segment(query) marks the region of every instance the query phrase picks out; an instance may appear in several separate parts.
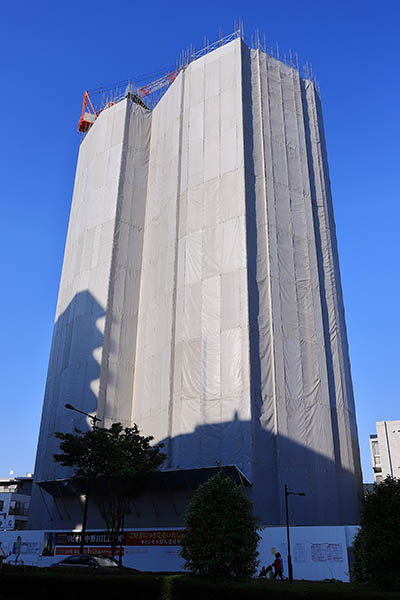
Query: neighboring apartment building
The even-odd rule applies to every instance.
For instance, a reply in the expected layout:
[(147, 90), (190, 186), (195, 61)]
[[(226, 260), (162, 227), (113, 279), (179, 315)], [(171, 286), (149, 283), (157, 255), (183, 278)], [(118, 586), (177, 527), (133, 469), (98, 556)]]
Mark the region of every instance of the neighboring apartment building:
[(14, 478), (0, 479), (0, 531), (9, 530), (22, 530), (26, 528), (29, 510), (30, 499), (32, 491), (33, 477), (29, 473), (26, 477), (18, 477)]
[(374, 473), (374, 480), (377, 484), (384, 479), (388, 475), (395, 477), (400, 477), (400, 420), (395, 420), (391, 421), (382, 421), (376, 423), (376, 428), (377, 434), (370, 434), (370, 443), (372, 466)]

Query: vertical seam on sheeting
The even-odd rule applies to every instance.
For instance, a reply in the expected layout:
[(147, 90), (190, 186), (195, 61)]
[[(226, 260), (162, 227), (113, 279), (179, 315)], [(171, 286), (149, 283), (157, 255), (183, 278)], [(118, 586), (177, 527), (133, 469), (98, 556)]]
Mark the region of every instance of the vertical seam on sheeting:
[[(220, 310), (219, 333), (219, 416), (219, 422), (222, 423), (223, 411), (223, 385), (222, 337), (223, 332), (222, 327), (222, 321), (223, 317), (222, 308), (222, 289), (223, 285), (222, 280), (222, 256), (223, 242), (221, 245), (221, 254), (218, 258), (218, 265), (220, 284)], [(217, 221), (214, 225), (214, 229), (215, 233), (221, 224), (221, 180), (220, 169), (218, 175), (218, 186), (219, 208), (219, 212), (217, 216)], [(219, 59), (218, 74), (218, 94), (220, 99), (221, 91), (221, 59)], [(221, 148), (221, 139), (219, 136), (218, 143), (218, 147)], [(206, 64), (205, 62), (204, 83), (206, 80)], [(205, 114), (204, 116), (204, 141), (205, 139)], [(222, 442), (220, 443), (221, 453), (222, 458)], [(207, 220), (207, 229), (210, 230), (210, 227)], [(220, 440), (223, 438), (220, 434)]]
[[(303, 163), (301, 148), (302, 140), (300, 128), (301, 120), (298, 113), (297, 108), (299, 106), (302, 112), (301, 93), (299, 86), (300, 74), (296, 71), (292, 73), (293, 87), (293, 94), (295, 103), (296, 125), (297, 136), (299, 156), (298, 160), (300, 168), (302, 191), (302, 208), (303, 206), (302, 214), (305, 231), (307, 261), (310, 271), (310, 283), (312, 303), (312, 325), (314, 334), (316, 334), (316, 327), (314, 305), (314, 295), (312, 286), (311, 271), (311, 259), (308, 235), (308, 222), (306, 202), (306, 196), (304, 186), (304, 161)], [(303, 124), (304, 122), (304, 117), (302, 114)], [(307, 173), (308, 171), (308, 165), (306, 165)], [(319, 372), (319, 361), (318, 363), (318, 374)], [(305, 153), (306, 159), (307, 162), (307, 153)], [(298, 99), (300, 99), (299, 105), (298, 103)]]
[[(304, 211), (304, 217), (306, 230), (307, 254), (310, 271), (310, 280), (312, 304), (312, 326), (316, 341), (315, 344), (316, 363), (318, 367), (318, 374), (320, 381), (320, 389), (322, 392), (322, 380), (323, 376), (320, 363), (321, 349), (319, 345), (318, 332), (318, 320), (322, 326), (322, 343), (324, 344), (323, 318), (320, 293), (317, 251), (315, 241), (314, 222), (310, 176), (311, 172), (309, 163), (310, 159), (307, 149), (307, 143), (304, 110), (302, 96), (302, 87), (301, 78), (298, 71), (295, 79), (299, 103), (295, 106), (299, 106), (300, 114), (296, 111), (297, 128), (299, 144), (300, 160), (302, 175), (302, 191)], [(318, 279), (318, 293), (315, 294), (311, 272), (315, 268)], [(300, 146), (302, 138), (304, 141), (304, 159), (301, 158)], [(329, 386), (326, 362), (324, 360), (326, 383), (329, 391)], [(330, 429), (332, 451), (334, 452), (334, 443), (332, 427)], [(309, 186), (308, 195), (304, 187), (305, 177)], [(309, 240), (310, 230), (313, 235), (313, 244), (311, 245)], [(319, 506), (318, 518), (320, 519), (323, 514)], [(324, 345), (321, 352), (326, 356)], [(316, 305), (319, 307), (318, 316), (316, 313)], [(307, 172), (303, 172), (303, 166)], [(337, 496), (337, 501), (339, 505), (339, 499)]]
[[(291, 237), (291, 241), (293, 261), (294, 282), (296, 305), (297, 323), (298, 343), (301, 371), (301, 398), (303, 402), (303, 413), (304, 411), (304, 378), (304, 369), (302, 351), (300, 327), (300, 314), (299, 309), (300, 303), (299, 301), (298, 282), (296, 263), (295, 232), (293, 226), (293, 215), (291, 189), (292, 189), (289, 171), (289, 156), (287, 144), (288, 139), (287, 136), (286, 120), (285, 115), (283, 97), (283, 92), (282, 95), (282, 110), (284, 126), (285, 149), (287, 168), (288, 191), (290, 215)], [(292, 83), (291, 88), (291, 93), (293, 98), (295, 109), (296, 107), (296, 100), (293, 83), (293, 69), (290, 70), (290, 78)], [(298, 156), (297, 162), (299, 167), (301, 182), (302, 184), (302, 173), (300, 156)], [(298, 124), (296, 111), (295, 110), (296, 131), (298, 136)], [(282, 78), (281, 81), (281, 86), (283, 91), (282, 82)], [(300, 153), (298, 143), (298, 152)]]
[[(323, 161), (321, 154), (321, 141), (319, 133), (319, 124), (315, 96), (315, 88), (312, 83), (312, 108), (314, 119), (315, 150), (317, 157), (321, 199), (325, 222), (324, 225), (324, 235), (328, 251), (328, 267), (330, 264), (334, 272), (329, 277), (328, 281), (329, 285), (329, 295), (335, 311), (334, 317), (336, 333), (335, 338), (335, 348), (337, 356), (339, 369), (339, 381), (335, 373), (333, 354), (332, 357), (332, 364), (335, 396), (334, 401), (334, 409), (336, 413), (338, 440), (337, 448), (338, 450), (338, 463), (341, 468), (343, 460), (341, 449), (338, 416), (339, 411), (338, 402), (338, 390), (342, 395), (342, 413), (344, 418), (346, 412), (347, 396), (345, 400), (345, 389), (343, 385), (343, 367), (341, 345), (340, 324), (338, 312), (338, 302), (336, 290), (336, 275), (334, 266), (332, 242), (329, 213), (327, 203), (325, 180), (325, 173)], [(329, 345), (332, 352), (331, 318), (327, 310)], [(353, 452), (349, 452), (348, 439), (347, 430), (344, 434), (348, 453), (352, 456)], [(326, 259), (322, 255), (323, 263), (323, 267), (325, 274)], [(326, 297), (328, 292), (325, 281), (325, 287), (324, 291)], [(340, 389), (336, 388), (339, 383)]]
[[(189, 162), (189, 120), (188, 118), (187, 137), (186, 169), (186, 188), (185, 201), (186, 205), (185, 210), (185, 221), (183, 253), (183, 260), (182, 258), (183, 270), (182, 295), (183, 295), (182, 306), (182, 335), (181, 346), (182, 350), (181, 354), (180, 377), (180, 384), (179, 389), (181, 406), (180, 406), (181, 416), (183, 403), (182, 399), (183, 395), (183, 386), (184, 382), (183, 369), (184, 351), (183, 349), (184, 339), (186, 297), (187, 290), (186, 289), (186, 268), (187, 246), (187, 240), (188, 236), (187, 227), (188, 195)], [(183, 144), (183, 132), (184, 128), (183, 119), (183, 112), (182, 115), (182, 146)], [(185, 93), (183, 80), (182, 82), (182, 98), (184, 98), (184, 93)], [(190, 80), (189, 78), (189, 93), (191, 93)], [(182, 71), (182, 80), (186, 72)], [(184, 156), (183, 149), (181, 149), (181, 156)], [(171, 435), (172, 433), (172, 418), (171, 420)]]
[[(293, 273), (294, 277), (295, 298), (297, 322), (298, 322), (298, 303), (297, 298), (296, 275), (294, 255), (292, 218), (292, 209), (290, 193), (289, 167), (288, 152), (287, 147), (286, 124), (284, 108), (283, 93), (282, 76), (280, 62), (279, 65), (280, 98), (281, 102), (282, 122), (282, 129), (284, 148), (284, 153), (286, 170), (287, 191), (289, 214), (290, 237), (292, 254)], [(294, 399), (287, 394), (285, 385), (284, 398), (285, 396), (285, 405), (287, 408), (286, 400), (292, 403)], [(288, 412), (286, 409), (286, 426), (288, 431), (289, 427), (288, 422)], [(284, 382), (287, 378), (287, 372), (284, 364)]]
[[(269, 225), (267, 201), (266, 167), (265, 154), (265, 136), (263, 116), (262, 105), (262, 89), (261, 78), (260, 55), (260, 50), (258, 50), (258, 59), (257, 63), (258, 67), (259, 106), (259, 111), (261, 135), (261, 146), (264, 186), (263, 184), (264, 198), (265, 222), (266, 245), (267, 271), (268, 275), (267, 279), (268, 283), (269, 307), (270, 331), (271, 353), (271, 362), (273, 382), (273, 395), (274, 417), (274, 434), (278, 436), (279, 425), (278, 421), (277, 402), (276, 374), (275, 353), (275, 345), (273, 321), (273, 306), (272, 293), (271, 270), (270, 252)], [(279, 463), (279, 457), (278, 438), (276, 437), (278, 465)]]
[[(121, 174), (124, 164), (126, 152), (125, 144), (127, 137), (127, 130), (129, 121), (128, 116), (128, 101), (126, 100), (124, 122), (123, 137), (119, 167), (117, 195), (115, 213), (113, 237), (113, 243), (109, 275), (107, 302), (105, 309), (105, 322), (103, 338), (102, 358), (100, 367), (99, 388), (97, 403), (97, 413), (99, 414), (100, 402), (100, 398), (103, 405), (102, 408), (103, 426), (107, 426), (104, 422), (106, 415), (106, 407), (108, 384), (108, 375), (110, 352), (110, 341), (112, 326), (112, 309), (114, 297), (114, 287), (115, 283), (114, 274), (118, 244), (114, 243), (118, 227), (118, 220), (120, 212), (120, 202), (122, 182)], [(105, 353), (105, 342), (107, 345), (107, 350)]]
[[(315, 183), (318, 184), (318, 189), (315, 189), (315, 201), (318, 221), (315, 224), (318, 228), (320, 240), (321, 242), (321, 231), (318, 198), (318, 194), (322, 199), (323, 189), (321, 175), (321, 162), (318, 150), (319, 138), (317, 131), (316, 120), (317, 116), (315, 112), (314, 102), (314, 98), (312, 94), (306, 95), (306, 100), (312, 115), (312, 124), (310, 118), (309, 121), (310, 141), (311, 159), (312, 163), (316, 163), (318, 168), (318, 176), (314, 167), (313, 170)], [(320, 251), (321, 267), (324, 277), (324, 283), (321, 282), (321, 277), (319, 273), (319, 288), (320, 299), (323, 321), (323, 328), (325, 344), (325, 356), (326, 354), (326, 337), (328, 334), (329, 342), (329, 346), (331, 346), (330, 323), (329, 311), (327, 307), (325, 311), (328, 328), (327, 332), (324, 323), (324, 310), (321, 295), (323, 291), (326, 300), (326, 281), (325, 260), (321, 247)], [(327, 224), (325, 220), (325, 229), (324, 236), (326, 239), (326, 232)], [(330, 393), (329, 378), (328, 374), (328, 389)], [(330, 408), (332, 406), (330, 396), (329, 401)], [(335, 387), (335, 398), (336, 396), (336, 385)], [(318, 250), (317, 252), (317, 262), (318, 260)]]
[[(199, 367), (199, 413), (204, 425), (205, 422), (205, 405), (203, 388), (204, 374), (205, 370), (203, 360), (203, 346), (207, 349), (207, 345), (203, 339), (202, 324), (203, 294), (203, 273), (202, 269), (203, 261), (203, 234), (204, 202), (204, 176), (205, 154), (205, 136), (204, 134), (205, 124), (205, 64), (204, 63), (201, 68), (203, 74), (202, 77), (202, 103), (202, 151), (201, 156), (203, 168), (202, 187), (203, 196), (202, 196), (200, 228), (201, 236), (201, 244), (200, 255), (201, 259), (200, 268), (200, 339), (199, 350), (200, 354)], [(200, 434), (198, 442), (199, 442), (199, 450), (200, 457), (202, 452), (202, 438)], [(191, 118), (188, 118), (188, 127), (190, 131)]]
[[(272, 132), (271, 106), (269, 84), (269, 78), (268, 55), (266, 58), (266, 72), (268, 107), (270, 143), (271, 167), (273, 179), (272, 183), (273, 187), (274, 217), (275, 222), (276, 252), (278, 277), (279, 311), (281, 335), (281, 350), (283, 355), (282, 315), (282, 302), (279, 278), (279, 264), (276, 217), (276, 203), (274, 163), (274, 148)], [(277, 454), (277, 458), (276, 462), (277, 466), (277, 475), (278, 497), (280, 499), (281, 489), (281, 471), (279, 447), (279, 429), (277, 429), (275, 444)], [(279, 502), (279, 508), (280, 522), (283, 523), (283, 513), (284, 509), (281, 502)], [(276, 414), (278, 414), (278, 391), (277, 380), (276, 383)], [(275, 347), (275, 330), (274, 326), (275, 318), (272, 319), (270, 327), (274, 328), (273, 332), (274, 336), (274, 345)], [(272, 292), (272, 274), (271, 277), (271, 298), (273, 297)], [(276, 353), (274, 347), (275, 356), (275, 368), (276, 366)], [(279, 70), (280, 70), (279, 61), (277, 61)], [(271, 261), (270, 263), (270, 273), (271, 271)], [(266, 201), (268, 199), (266, 193)], [(282, 355), (280, 359), (284, 359)], [(270, 226), (268, 222), (267, 227)]]
[[(299, 100), (300, 115), (297, 114), (297, 124), (299, 136), (299, 143), (301, 139), (299, 125), (302, 124), (302, 130), (304, 141), (304, 162), (300, 156), (300, 161), (306, 170), (305, 176), (309, 186), (308, 194), (306, 194), (304, 187), (304, 173), (302, 173), (304, 212), (307, 240), (307, 248), (308, 262), (311, 270), (313, 262), (316, 269), (319, 285), (318, 264), (318, 260), (315, 241), (313, 209), (312, 204), (312, 197), (310, 177), (310, 159), (307, 147), (307, 137), (305, 123), (305, 116), (302, 97), (302, 86), (300, 74), (297, 72), (296, 84), (297, 82), (297, 92), (299, 96)], [(313, 306), (313, 327), (316, 338), (316, 345), (319, 350), (318, 336), (317, 338), (318, 329), (317, 321), (322, 319), (322, 313), (320, 293), (315, 294), (313, 286), (312, 278), (310, 278)], [(315, 303), (319, 304), (320, 311), (317, 319), (315, 307)], [(318, 362), (318, 374), (322, 380), (322, 376), (319, 359)], [(313, 236), (311, 240), (309, 239), (310, 231), (309, 227), (311, 224), (311, 232)], [(313, 251), (310, 250), (311, 242), (315, 242), (312, 245)], [(323, 343), (325, 342), (322, 329)]]
[[(266, 65), (267, 73), (268, 95), (269, 118), (271, 161), (271, 167), (273, 179), (272, 185), (274, 190), (273, 194), (274, 206), (274, 214), (276, 238), (276, 255), (277, 263), (276, 265), (277, 269), (278, 281), (277, 283), (279, 299), (279, 324), (281, 335), (281, 349), (282, 351), (281, 360), (283, 360), (283, 342), (282, 319), (282, 295), (280, 285), (279, 249), (278, 248), (276, 216), (276, 199), (275, 188), (276, 182), (275, 178), (274, 157), (274, 149), (272, 129), (271, 106), (269, 88), (268, 59), (267, 57)], [(270, 325), (274, 328), (275, 317)], [(277, 403), (278, 401), (278, 386), (276, 382), (277, 390)], [(272, 276), (271, 278), (271, 297), (272, 295)], [(278, 69), (280, 69), (280, 64), (277, 59)], [(283, 379), (284, 377), (284, 368), (283, 370)], [(275, 334), (275, 327), (274, 329), (274, 336)], [(275, 359), (275, 365), (276, 363), (276, 357)], [(286, 412), (286, 406), (285, 408), (285, 414)], [(279, 436), (279, 430), (277, 434)]]
[[(203, 294), (203, 282), (202, 263), (201, 261), (200, 270), (200, 299), (201, 303), (200, 308), (200, 332), (199, 355), (199, 414), (202, 421), (201, 425), (206, 425), (206, 401), (204, 393), (204, 373), (207, 367), (204, 370), (203, 357), (203, 348), (208, 351), (207, 344), (208, 341), (205, 335), (203, 339), (202, 324)], [(204, 137), (205, 101), (205, 63), (201, 67), (203, 74), (202, 78), (203, 82), (202, 107), (203, 105), (203, 132), (202, 151), (203, 167), (202, 176), (203, 174), (202, 183), (204, 185), (204, 155), (205, 141)], [(200, 461), (203, 453), (203, 436), (200, 434), (198, 438), (199, 455)], [(188, 122), (188, 147), (189, 145), (189, 133), (191, 125), (191, 118), (189, 115)], [(201, 258), (202, 260), (203, 242), (203, 232), (201, 229)], [(203, 218), (203, 204), (201, 213)], [(203, 188), (203, 200), (204, 198), (204, 187)], [(190, 111), (191, 105), (191, 100), (190, 103), (189, 111)], [(205, 358), (205, 362), (207, 365), (207, 359)], [(200, 226), (204, 226), (202, 222)]]
[[(263, 181), (265, 221), (265, 245), (267, 264), (267, 273), (269, 304), (269, 318), (271, 353), (271, 366), (273, 382), (273, 399), (274, 421), (274, 428), (276, 459), (276, 478), (278, 497), (280, 499), (281, 481), (280, 455), (279, 432), (278, 403), (277, 398), (276, 365), (276, 358), (275, 337), (273, 313), (272, 281), (271, 264), (270, 240), (269, 231), (269, 217), (267, 187), (266, 159), (265, 154), (265, 134), (262, 99), (262, 88), (260, 59), (261, 57), (260, 50), (258, 50), (258, 61), (259, 111), (261, 138), (262, 168), (264, 183)], [(269, 104), (268, 56), (265, 53), (265, 61), (267, 92), (267, 101)], [(281, 501), (278, 508), (281, 522), (282, 522), (282, 510)], [(271, 118), (270, 111), (268, 109), (269, 123)], [(272, 157), (272, 136), (271, 138), (271, 159)], [(272, 159), (271, 166), (273, 170)]]
[[(245, 264), (246, 264), (247, 277), (245, 279), (247, 288), (245, 295), (247, 299), (247, 337), (248, 341), (247, 358), (248, 369), (247, 382), (249, 398), (250, 420), (250, 430), (253, 424), (253, 407), (254, 401), (253, 397), (252, 374), (251, 343), (251, 324), (250, 309), (249, 286), (248, 238), (247, 207), (246, 172), (245, 130), (245, 102), (243, 84), (244, 75), (243, 60), (243, 41), (240, 39), (239, 46), (240, 68), (240, 81), (239, 79), (240, 91), (242, 126), (241, 138), (243, 142), (242, 148), (243, 154), (243, 189), (244, 215), (245, 237), (244, 241), (246, 258)], [(253, 478), (253, 459), (254, 435), (250, 434), (250, 451), (248, 456), (249, 466), (252, 480)], [(241, 357), (243, 356), (242, 352), (243, 348), (242, 327), (242, 323), (239, 315), (239, 323), (241, 335)], [(239, 310), (242, 311), (242, 295), (239, 289)], [(249, 56), (250, 84), (251, 86), (251, 56)], [(244, 395), (243, 386), (243, 373), (242, 376), (242, 396)], [(242, 285), (240, 280), (239, 286)]]
[(174, 269), (173, 273), (174, 279), (172, 289), (172, 301), (171, 314), (172, 312), (171, 335), (170, 364), (170, 384), (168, 410), (168, 464), (171, 465), (172, 442), (171, 444), (173, 414), (175, 365), (176, 323), (177, 283), (178, 260), (179, 248), (179, 233), (181, 180), (182, 162), (182, 151), (184, 107), (185, 69), (182, 72), (182, 84), (180, 104), (180, 115), (178, 145), (178, 165), (176, 199), (175, 237), (175, 246)]
[(147, 162), (144, 197), (143, 222), (143, 226), (141, 250), (140, 271), (138, 279), (139, 279), (139, 287), (137, 299), (136, 335), (136, 337), (133, 357), (134, 361), (133, 365), (132, 386), (131, 401), (130, 418), (129, 427), (134, 423), (135, 402), (136, 372), (137, 372), (136, 363), (138, 353), (140, 332), (141, 326), (140, 327), (141, 304), (143, 281), (143, 263), (145, 255), (145, 242), (147, 201), (148, 197), (149, 178), (151, 143), (151, 138), (153, 118), (153, 113), (151, 112), (145, 117), (150, 119), (150, 133), (147, 148)]
[[(223, 314), (223, 285), (222, 262), (222, 254), (223, 242), (221, 245), (221, 256), (218, 258), (219, 280), (220, 306), (219, 307), (220, 312), (219, 325), (219, 332), (218, 330), (219, 338), (218, 342), (219, 344), (219, 369), (218, 373), (219, 379), (219, 392), (218, 396), (219, 404), (219, 423), (223, 423), (223, 396), (224, 398), (223, 389), (223, 369), (222, 350), (223, 342), (222, 344), (223, 332), (222, 326)], [(221, 178), (219, 173), (218, 189), (219, 195), (219, 212), (215, 226), (215, 232), (217, 229), (217, 223), (219, 228), (221, 221)], [(222, 457), (222, 435), (219, 436), (219, 447), (221, 451), (221, 459)], [(219, 95), (221, 90), (221, 81), (219, 76)]]

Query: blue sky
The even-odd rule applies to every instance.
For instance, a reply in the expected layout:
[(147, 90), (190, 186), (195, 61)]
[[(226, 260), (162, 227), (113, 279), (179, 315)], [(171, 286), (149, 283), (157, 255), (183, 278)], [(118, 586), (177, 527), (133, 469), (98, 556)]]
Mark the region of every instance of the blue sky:
[(399, 85), (398, 34), (400, 22), (400, 5), (397, 1), (345, 0), (301, 0), (237, 2), (169, 2), (103, 1), (17, 1), (2, 4), (0, 16), (0, 59), (2, 78), (0, 101), (0, 193), (1, 209), (0, 234), (2, 342), (0, 346), (1, 385), (0, 390), (0, 477), (7, 476), (11, 468), (17, 476), (33, 470), (58, 288), (79, 143), (76, 127), (80, 112), (83, 91), (168, 67), (190, 43), (200, 50), (205, 36), (211, 41), (217, 40), (220, 28), (224, 34), (232, 32), (234, 19), (242, 18), (247, 37), (258, 29), (267, 36), (268, 46), (278, 43), (281, 53), (298, 52), (301, 63), (310, 61), (320, 83), (332, 186), (364, 480), (372, 481), (368, 438), (375, 428), (375, 420), (400, 419), (398, 382), (399, 370), (399, 273), (398, 226), (400, 214), (399, 191)]

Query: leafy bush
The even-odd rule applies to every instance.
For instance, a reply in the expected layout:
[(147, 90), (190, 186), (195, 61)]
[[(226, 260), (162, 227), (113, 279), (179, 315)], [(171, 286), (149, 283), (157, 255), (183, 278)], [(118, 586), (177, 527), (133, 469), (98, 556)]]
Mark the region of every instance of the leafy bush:
[(258, 553), (257, 548), (260, 537), (257, 531), (257, 520), (253, 515), (251, 503), (232, 479), (220, 472), (198, 488), (189, 504), (185, 518), (186, 529), (183, 533), (181, 543), (182, 548), (181, 555), (185, 560), (185, 568), (194, 573), (210, 579), (214, 581), (226, 579), (245, 579), (251, 577), (255, 572), (258, 564), (257, 557)]
[(374, 485), (372, 490), (362, 499), (361, 508), (360, 530), (355, 539), (353, 549), (354, 555), (353, 574), (356, 581), (365, 583), (369, 583), (381, 588), (395, 590), (400, 589), (400, 480), (389, 476), (382, 482)]

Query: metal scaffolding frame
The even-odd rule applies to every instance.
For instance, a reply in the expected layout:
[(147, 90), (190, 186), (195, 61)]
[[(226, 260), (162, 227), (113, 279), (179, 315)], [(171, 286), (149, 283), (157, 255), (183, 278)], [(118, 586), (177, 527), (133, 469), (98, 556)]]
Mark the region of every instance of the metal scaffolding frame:
[[(137, 77), (128, 79), (109, 85), (85, 91), (84, 99), (89, 98), (95, 107), (96, 117), (106, 108), (120, 101), (129, 95), (132, 100), (136, 98), (139, 104), (151, 110), (156, 106), (161, 98), (180, 72), (185, 69), (194, 61), (239, 37), (252, 49), (259, 50), (297, 70), (302, 78), (312, 81), (319, 96), (319, 85), (313, 73), (311, 63), (304, 63), (301, 74), (300, 71), (298, 54), (289, 49), (289, 55), (280, 53), (278, 41), (275, 49), (267, 44), (266, 34), (261, 35), (258, 29), (249, 37), (244, 35), (244, 23), (240, 20), (234, 23), (234, 32), (224, 36), (222, 30), (219, 30), (219, 38), (212, 43), (204, 37), (204, 47), (196, 51), (192, 45), (181, 53), (175, 67), (171, 67), (163, 72), (158, 71)], [(82, 116), (81, 118), (79, 131), (85, 134), (91, 126), (91, 122), (82, 127)], [(153, 81), (149, 78), (159, 75)]]

